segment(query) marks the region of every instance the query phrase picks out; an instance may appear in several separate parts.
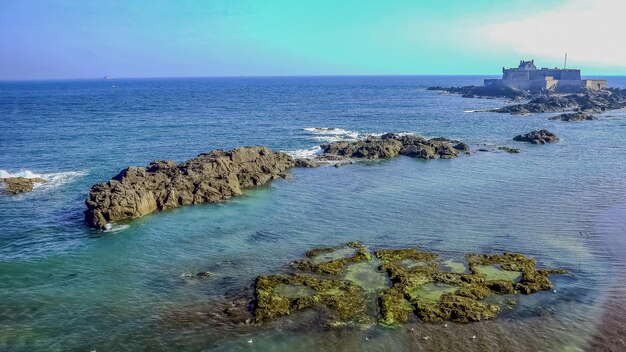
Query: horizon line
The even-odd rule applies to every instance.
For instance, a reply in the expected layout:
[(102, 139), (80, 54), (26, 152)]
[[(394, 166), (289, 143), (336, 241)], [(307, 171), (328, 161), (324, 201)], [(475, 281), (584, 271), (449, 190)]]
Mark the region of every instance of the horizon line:
[[(56, 78), (40, 78), (8, 79), (0, 78), (0, 82), (31, 82), (54, 81), (109, 80), (124, 79), (130, 80), (139, 79), (211, 79), (234, 78), (298, 78), (317, 77), (321, 78), (328, 77), (328, 78), (335, 77), (482, 77), (501, 76), (498, 74), (316, 74), (308, 75), (305, 74), (301, 75), (226, 75), (204, 76), (124, 76), (120, 77), (110, 76), (112, 79), (104, 79), (108, 75), (97, 77)], [(582, 77), (626, 77), (626, 75), (621, 74), (613, 75), (585, 75)]]

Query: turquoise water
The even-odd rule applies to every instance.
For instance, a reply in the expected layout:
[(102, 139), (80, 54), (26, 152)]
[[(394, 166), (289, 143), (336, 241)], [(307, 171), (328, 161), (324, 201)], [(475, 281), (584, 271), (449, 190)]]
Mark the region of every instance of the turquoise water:
[[(624, 228), (626, 193), (626, 118), (624, 111), (599, 114), (600, 120), (574, 123), (547, 120), (550, 114), (515, 116), (468, 111), (501, 106), (503, 100), (467, 99), (424, 90), (426, 86), (480, 84), (481, 77), (323, 77), (315, 78), (265, 78), (116, 80), (118, 89), (103, 81), (0, 82), (0, 169), (11, 174), (32, 172), (52, 180), (32, 193), (0, 199), (0, 351), (49, 350), (259, 350), (421, 350), (468, 347), (465, 334), (479, 335), (471, 349), (496, 350), (491, 338), (513, 349), (586, 349), (602, 323), (602, 316), (624, 287), (613, 278), (623, 268), (624, 238), (614, 232)], [(568, 268), (572, 274), (553, 278), (558, 291), (518, 297), (518, 304), (493, 322), (447, 327), (416, 323), (413, 329), (332, 330), (300, 326), (285, 320), (258, 326), (232, 326), (205, 319), (182, 323), (170, 317), (184, 314), (207, 315), (215, 304), (250, 287), (257, 275), (280, 272), (314, 246), (335, 246), (356, 239), (372, 249), (417, 246), (461, 261), (465, 253), (515, 251), (536, 258), (540, 266)], [(424, 161), (401, 157), (394, 160), (315, 169), (293, 169), (291, 180), (278, 180), (224, 204), (185, 207), (117, 225), (108, 233), (87, 230), (83, 222), (84, 201), (91, 184), (107, 180), (128, 165), (145, 165), (155, 159), (185, 160), (209, 149), (259, 144), (296, 154), (314, 153), (317, 143), (389, 131), (403, 131), (461, 139), (476, 148), (483, 144), (521, 146), (521, 154), (482, 152), (449, 160)], [(544, 146), (524, 145), (510, 140), (516, 134), (544, 128), (556, 133), (562, 141)], [(211, 278), (187, 278), (184, 273), (213, 272)], [(625, 78), (609, 78), (609, 84), (626, 87)], [(311, 129), (323, 127), (342, 128), (332, 134)]]

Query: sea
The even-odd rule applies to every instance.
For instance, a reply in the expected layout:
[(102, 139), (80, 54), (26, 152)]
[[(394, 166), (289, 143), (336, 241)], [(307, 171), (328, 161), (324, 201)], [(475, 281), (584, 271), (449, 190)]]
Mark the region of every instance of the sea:
[[(344, 77), (269, 77), (116, 79), (0, 82), (0, 177), (21, 176), (47, 179), (30, 193), (0, 197), (0, 351), (139, 351), (182, 350), (205, 351), (412, 351), (470, 350), (481, 351), (582, 351), (596, 349), (624, 350), (626, 325), (626, 110), (597, 114), (598, 120), (571, 123), (547, 119), (555, 114), (508, 115), (483, 111), (507, 105), (506, 99), (475, 99), (426, 90), (430, 86), (481, 85), (483, 76), (348, 76)], [(261, 324), (228, 325), (213, 308), (251, 288), (256, 276), (280, 273), (311, 248), (333, 246), (359, 240), (370, 249), (415, 247), (460, 260), (468, 253), (518, 252), (535, 259), (539, 267), (566, 268), (569, 274), (552, 276), (555, 290), (517, 296), (517, 304), (493, 320), (467, 324), (429, 324), (417, 322), (394, 328), (377, 326), (334, 328), (301, 325), (296, 315)], [(217, 148), (262, 145), (300, 157), (310, 157), (320, 152), (320, 144), (341, 140), (355, 140), (389, 131), (457, 139), (468, 143), (475, 152), (448, 160), (418, 160), (405, 157), (343, 166), (291, 170), (288, 178), (277, 180), (225, 203), (188, 206), (113, 225), (108, 231), (91, 231), (84, 223), (84, 202), (92, 185), (106, 181), (128, 166), (143, 166), (157, 159), (183, 161)], [(558, 144), (528, 145), (511, 140), (516, 135), (539, 129), (548, 129), (560, 137)], [(626, 88), (626, 77), (604, 77), (610, 86)], [(522, 148), (519, 155), (496, 151), (502, 145)], [(196, 272), (211, 271), (211, 278), (193, 278)]]

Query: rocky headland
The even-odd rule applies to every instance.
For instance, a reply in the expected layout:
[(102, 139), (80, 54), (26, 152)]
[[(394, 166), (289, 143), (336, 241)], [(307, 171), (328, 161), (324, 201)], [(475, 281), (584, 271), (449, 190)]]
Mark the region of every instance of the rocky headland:
[(532, 113), (544, 113), (570, 111), (576, 111), (588, 113), (597, 113), (612, 110), (623, 109), (626, 105), (626, 89), (613, 88), (609, 88), (604, 90), (588, 90), (583, 93), (566, 95), (547, 92), (525, 103), (511, 105), (489, 111), (493, 112), (517, 114), (516, 115)]
[(511, 100), (518, 100), (523, 99), (528, 101), (523, 103), (515, 104), (496, 109), (488, 110), (489, 112), (508, 113), (518, 115), (532, 113), (548, 113), (553, 112), (576, 111), (591, 113), (597, 113), (612, 110), (626, 108), (626, 89), (614, 88), (608, 88), (601, 90), (591, 90), (581, 89), (574, 91), (543, 90), (532, 92), (510, 88), (505, 86), (492, 87), (488, 86), (466, 86), (462, 87), (430, 87), (426, 89), (462, 95), (460, 96), (468, 98), (507, 98)]
[(0, 183), (3, 183), (2, 193), (6, 194), (11, 195), (32, 191), (36, 183), (43, 183), (48, 182), (44, 179), (40, 178), (10, 177), (7, 178), (0, 178)]
[(559, 138), (553, 133), (549, 131), (545, 130), (538, 130), (536, 131), (532, 131), (528, 133), (515, 136), (513, 140), (521, 142), (527, 142), (533, 144), (542, 144), (553, 143), (559, 141)]
[(109, 181), (94, 185), (91, 189), (86, 203), (85, 220), (90, 227), (98, 229), (106, 229), (109, 223), (121, 220), (137, 218), (150, 213), (189, 204), (220, 202), (241, 194), (244, 189), (262, 185), (273, 179), (283, 177), (286, 170), (294, 166), (294, 161), (291, 156), (262, 147), (241, 147), (231, 151), (215, 150), (177, 165), (174, 161), (158, 160), (145, 167), (130, 167), (123, 170)]

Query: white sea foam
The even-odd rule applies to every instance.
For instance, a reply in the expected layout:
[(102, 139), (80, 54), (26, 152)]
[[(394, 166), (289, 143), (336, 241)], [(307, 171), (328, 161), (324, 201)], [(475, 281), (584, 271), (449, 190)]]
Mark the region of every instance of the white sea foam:
[(303, 130), (315, 135), (313, 138), (318, 141), (328, 142), (332, 142), (342, 140), (358, 140), (361, 135), (359, 132), (347, 130), (339, 128), (316, 127), (312, 128), (304, 128)]
[(105, 230), (104, 228), (103, 232), (111, 233), (115, 233), (123, 231), (129, 228), (131, 226), (127, 224), (120, 225), (112, 223), (108, 223), (106, 224), (105, 225)]
[(59, 187), (72, 182), (78, 178), (83, 176), (88, 173), (86, 170), (61, 172), (45, 173), (37, 173), (30, 170), (23, 170), (12, 173), (6, 170), (0, 169), (0, 178), (20, 177), (29, 178), (40, 178), (48, 181), (44, 183), (36, 183), (34, 188), (40, 190), (47, 190)]
[(310, 159), (322, 153), (322, 148), (319, 146), (315, 146), (307, 149), (299, 149), (291, 151), (286, 151), (284, 152), (288, 154), (294, 158), (298, 159), (299, 158)]

